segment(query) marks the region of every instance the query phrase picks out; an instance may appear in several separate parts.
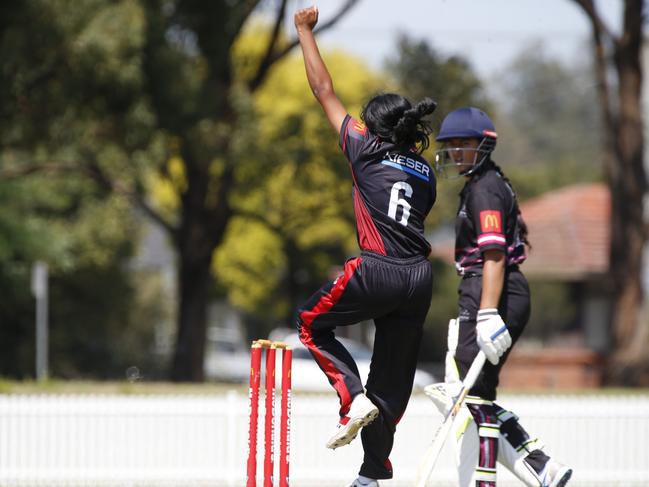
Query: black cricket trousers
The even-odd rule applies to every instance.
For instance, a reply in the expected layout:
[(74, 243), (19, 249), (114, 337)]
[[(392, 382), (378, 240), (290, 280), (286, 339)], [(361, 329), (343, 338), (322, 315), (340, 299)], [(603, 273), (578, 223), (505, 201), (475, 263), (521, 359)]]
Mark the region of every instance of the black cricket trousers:
[[(484, 399), (492, 401), (496, 400), (496, 391), (499, 381), (499, 373), (515, 343), (521, 335), (529, 319), (530, 313), (530, 291), (526, 278), (519, 270), (508, 270), (505, 274), (505, 279), (498, 309), (499, 313), (506, 325), (512, 339), (512, 345), (509, 349), (500, 359), (498, 364), (494, 365), (487, 361), (469, 394)], [(459, 335), (455, 359), (459, 369), (460, 376), (463, 380), (479, 350), (476, 339), (476, 320), (481, 298), (482, 286), (482, 276), (463, 277), (458, 289), (459, 299)]]
[(424, 255), (405, 259), (388, 257), (364, 251), (360, 255), (345, 262), (343, 275), (323, 286), (299, 309), (297, 323), (301, 342), (306, 346), (338, 394), (340, 401), (340, 415), (345, 416), (354, 397), (364, 391), (356, 364), (350, 354), (335, 337), (334, 329), (339, 326), (346, 326), (373, 319), (375, 324), (375, 337), (369, 375), (365, 388), (367, 396), (380, 409), (379, 417), (360, 431), (365, 454), (360, 474), (371, 478), (382, 479), (392, 478), (392, 468), (388, 458), (392, 448), (396, 426), (405, 410), (411, 394), (424, 321), (429, 307), (432, 293), (432, 267)]

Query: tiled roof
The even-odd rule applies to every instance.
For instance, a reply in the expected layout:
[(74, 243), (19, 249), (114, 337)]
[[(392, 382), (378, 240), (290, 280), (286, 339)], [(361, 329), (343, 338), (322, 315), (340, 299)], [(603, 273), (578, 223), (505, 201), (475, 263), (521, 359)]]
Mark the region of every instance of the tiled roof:
[[(528, 239), (533, 246), (521, 268), (529, 277), (555, 278), (564, 280), (583, 279), (589, 276), (605, 274), (608, 268), (610, 201), (609, 191), (604, 184), (590, 183), (573, 185), (548, 192), (521, 204), (521, 210), (529, 231)], [(452, 263), (453, 242), (449, 240), (433, 243), (432, 255)]]
[(529, 228), (529, 238), (532, 248), (524, 265), (524, 272), (530, 276), (580, 279), (589, 275), (606, 273), (608, 268), (608, 259), (610, 227), (610, 194), (605, 185), (597, 183), (568, 186), (545, 194), (521, 204), (521, 210)]

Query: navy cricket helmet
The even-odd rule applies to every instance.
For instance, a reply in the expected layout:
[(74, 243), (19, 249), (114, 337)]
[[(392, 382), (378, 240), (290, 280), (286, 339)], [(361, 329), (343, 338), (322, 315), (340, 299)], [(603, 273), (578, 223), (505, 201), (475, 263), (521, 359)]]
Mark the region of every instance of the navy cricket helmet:
[[(452, 166), (461, 168), (459, 175), (468, 176), (476, 172), (489, 157), (496, 145), (497, 135), (494, 124), (486, 113), (478, 108), (470, 107), (462, 107), (451, 112), (443, 119), (436, 141), (443, 142), (453, 139), (479, 139), (479, 144), (477, 148), (471, 149), (447, 146), (440, 150), (436, 151), (436, 168), (443, 176), (447, 167)], [(471, 151), (473, 158), (464, 162), (463, 153)], [(467, 166), (463, 170), (462, 166)]]

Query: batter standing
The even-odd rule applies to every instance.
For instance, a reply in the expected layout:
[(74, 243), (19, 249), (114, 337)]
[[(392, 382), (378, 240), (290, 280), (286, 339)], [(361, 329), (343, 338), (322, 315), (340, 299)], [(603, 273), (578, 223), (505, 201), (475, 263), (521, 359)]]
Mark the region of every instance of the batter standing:
[[(513, 344), (518, 340), (528, 321), (530, 313), (530, 295), (528, 283), (518, 267), (526, 258), (527, 228), (521, 215), (512, 185), (491, 158), (498, 137), (494, 125), (484, 112), (476, 108), (460, 108), (448, 114), (443, 121), (437, 140), (445, 145), (436, 155), (437, 169), (443, 173), (449, 169), (467, 180), (460, 194), (460, 204), (456, 219), (455, 261), (457, 270), (462, 278), (459, 287), (459, 316), (449, 326), (449, 355), (447, 359), (446, 379), (449, 387), (463, 378), (481, 348), (489, 359), (466, 400), (468, 410), (463, 421), (455, 420), (459, 427), (453, 436), (457, 441), (458, 467), (461, 487), (496, 487), (496, 460), (503, 463), (529, 487), (562, 487), (569, 481), (572, 470), (550, 458), (543, 450), (543, 445), (536, 439), (531, 439), (514, 414), (495, 404), (499, 373)], [(434, 385), (426, 388), (426, 393), (435, 399), (436, 389)]]

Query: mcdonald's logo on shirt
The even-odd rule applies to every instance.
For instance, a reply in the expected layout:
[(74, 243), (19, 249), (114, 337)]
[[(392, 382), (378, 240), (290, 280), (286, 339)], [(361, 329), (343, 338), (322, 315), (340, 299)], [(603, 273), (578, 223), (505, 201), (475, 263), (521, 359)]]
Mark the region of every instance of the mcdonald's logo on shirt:
[(502, 233), (502, 229), (501, 216), (500, 212), (496, 210), (486, 210), (480, 212), (480, 217), (481, 233)]

